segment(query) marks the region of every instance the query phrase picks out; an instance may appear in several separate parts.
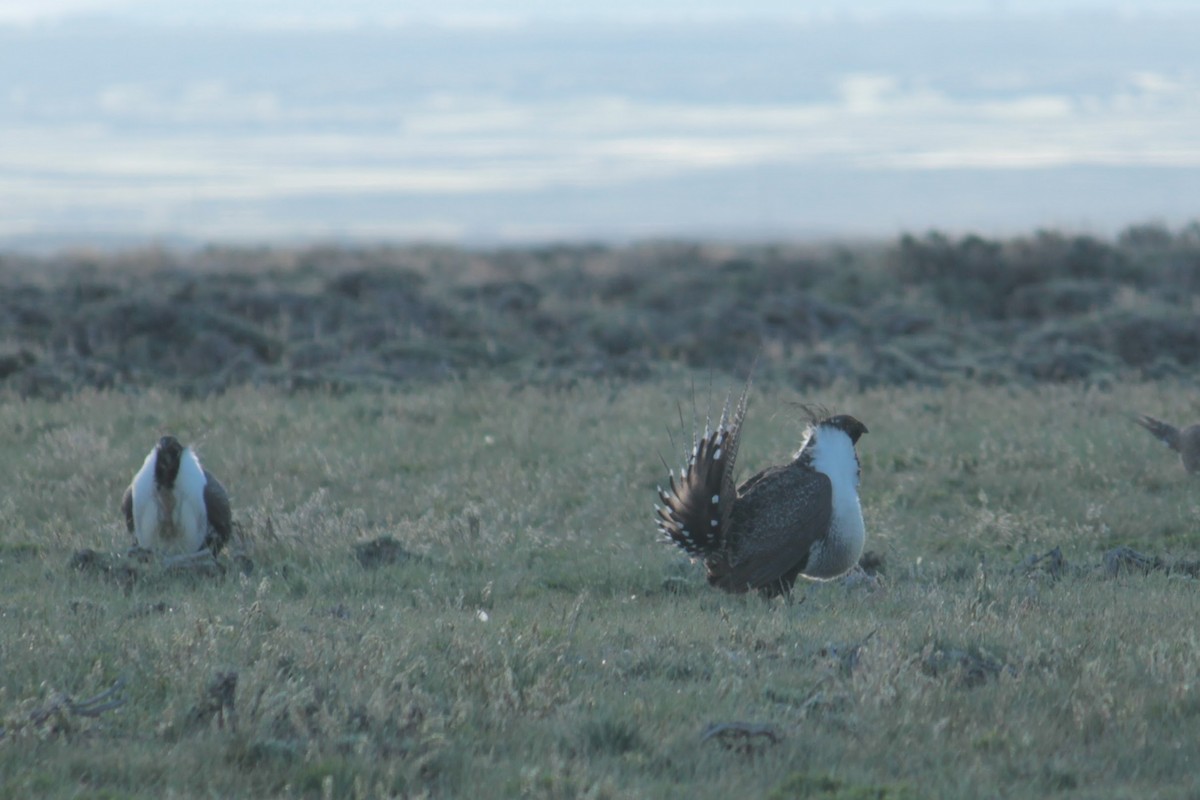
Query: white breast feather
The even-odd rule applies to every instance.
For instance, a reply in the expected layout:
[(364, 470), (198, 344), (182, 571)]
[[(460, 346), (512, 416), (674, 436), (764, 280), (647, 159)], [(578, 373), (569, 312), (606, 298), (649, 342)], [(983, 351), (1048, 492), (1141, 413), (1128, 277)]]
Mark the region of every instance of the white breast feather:
[(831, 578), (839, 576), (857, 563), (865, 544), (866, 535), (858, 493), (859, 467), (852, 441), (845, 432), (837, 428), (822, 426), (816, 433), (811, 462), (813, 468), (829, 476), (832, 486), (832, 512), (830, 536), (820, 547), (814, 547), (804, 574), (816, 578)]
[(199, 551), (207, 534), (208, 521), (203, 495), (206, 479), (199, 461), (190, 448), (185, 448), (174, 487), (169, 498), (158, 498), (155, 488), (154, 472), (157, 450), (151, 450), (133, 481), (133, 509), (136, 539), (139, 546), (159, 552), (186, 553)]

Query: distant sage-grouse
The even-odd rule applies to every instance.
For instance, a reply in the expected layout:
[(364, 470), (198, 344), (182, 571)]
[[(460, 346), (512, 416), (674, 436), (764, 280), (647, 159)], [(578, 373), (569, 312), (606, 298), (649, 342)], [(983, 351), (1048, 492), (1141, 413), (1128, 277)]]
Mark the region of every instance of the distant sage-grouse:
[(728, 402), (714, 431), (707, 428), (697, 440), (678, 478), (671, 472), (669, 488), (658, 487), (657, 526), (667, 539), (705, 563), (709, 583), (723, 590), (738, 593), (756, 589), (768, 597), (790, 592), (798, 576), (825, 581), (839, 576), (856, 566), (865, 545), (865, 530), (858, 492), (860, 468), (854, 445), (868, 428), (856, 418), (845, 414), (812, 419), (799, 450), (791, 464), (766, 468), (735, 488), (735, 465), (747, 402), (748, 386), (731, 417)]
[(230, 538), (232, 523), (229, 499), (224, 487), (201, 463), (191, 448), (182, 446), (176, 437), (167, 434), (160, 439), (124, 493), (121, 506), (129, 532), (134, 535), (137, 546), (166, 556), (216, 555)]
[(1194, 475), (1200, 474), (1200, 424), (1194, 424), (1182, 429), (1146, 415), (1142, 415), (1135, 420), (1164, 443), (1172, 450), (1179, 453), (1183, 465), (1187, 472)]

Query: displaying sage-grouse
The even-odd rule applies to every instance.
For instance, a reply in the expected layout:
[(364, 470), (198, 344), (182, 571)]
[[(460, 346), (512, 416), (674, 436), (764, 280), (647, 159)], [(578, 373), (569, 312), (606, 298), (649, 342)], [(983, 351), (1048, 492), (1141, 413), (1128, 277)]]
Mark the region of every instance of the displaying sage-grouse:
[(791, 464), (766, 468), (735, 488), (734, 471), (747, 404), (748, 386), (731, 417), (728, 402), (716, 427), (699, 436), (677, 480), (672, 471), (668, 490), (659, 486), (658, 527), (667, 539), (704, 562), (709, 583), (728, 592), (742, 593), (754, 588), (768, 597), (790, 592), (798, 576), (820, 580), (834, 579), (856, 566), (865, 545), (865, 530), (858, 492), (860, 468), (854, 445), (868, 428), (856, 418), (844, 414), (812, 419), (800, 448)]
[(1142, 415), (1134, 420), (1163, 442), (1172, 450), (1179, 453), (1183, 466), (1189, 474), (1200, 474), (1200, 424), (1194, 424), (1181, 430), (1172, 425), (1146, 415)]
[(230, 538), (232, 523), (230, 504), (225, 488), (201, 463), (192, 449), (182, 446), (176, 437), (166, 434), (146, 457), (143, 465), (124, 494), (121, 506), (129, 532), (133, 534), (137, 546), (165, 556), (216, 555)]

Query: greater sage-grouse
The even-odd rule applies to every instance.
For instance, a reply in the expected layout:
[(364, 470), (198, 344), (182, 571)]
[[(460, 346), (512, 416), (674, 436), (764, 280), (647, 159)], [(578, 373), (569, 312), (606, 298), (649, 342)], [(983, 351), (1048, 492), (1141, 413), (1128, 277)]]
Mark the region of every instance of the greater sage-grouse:
[(1194, 424), (1181, 430), (1172, 425), (1146, 415), (1141, 415), (1135, 421), (1163, 442), (1172, 450), (1179, 453), (1183, 466), (1189, 474), (1200, 474), (1200, 424)]
[(698, 437), (677, 479), (672, 471), (668, 489), (659, 486), (658, 527), (668, 540), (704, 562), (709, 584), (734, 594), (756, 589), (767, 597), (790, 592), (798, 576), (820, 580), (834, 579), (856, 566), (865, 545), (865, 530), (858, 492), (860, 468), (854, 445), (868, 428), (856, 418), (843, 414), (828, 416), (814, 414), (795, 459), (786, 465), (768, 467), (735, 488), (735, 466), (747, 404), (748, 386), (731, 415), (728, 402), (716, 427)]
[(129, 532), (133, 534), (137, 546), (167, 556), (216, 555), (230, 538), (232, 526), (230, 503), (225, 488), (200, 462), (193, 449), (183, 447), (176, 437), (167, 434), (160, 439), (124, 493), (121, 506)]

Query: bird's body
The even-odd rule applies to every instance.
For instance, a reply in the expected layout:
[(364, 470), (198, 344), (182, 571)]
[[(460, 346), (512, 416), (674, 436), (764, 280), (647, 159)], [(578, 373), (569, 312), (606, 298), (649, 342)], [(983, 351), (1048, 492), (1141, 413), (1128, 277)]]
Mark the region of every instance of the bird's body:
[(868, 430), (859, 420), (847, 415), (828, 416), (813, 421), (792, 463), (762, 470), (735, 489), (734, 470), (746, 406), (745, 393), (731, 415), (727, 407), (714, 431), (706, 431), (697, 441), (678, 479), (672, 474), (669, 489), (659, 489), (658, 527), (668, 540), (705, 562), (709, 583), (726, 591), (741, 593), (752, 589), (771, 595), (789, 592), (799, 576), (822, 581), (835, 578), (854, 568), (863, 551), (866, 535), (858, 493), (859, 465), (855, 449), (856, 440)]
[(1172, 450), (1180, 454), (1181, 462), (1188, 473), (1195, 475), (1200, 474), (1200, 423), (1181, 429), (1147, 415), (1142, 415), (1134, 420), (1159, 439)]
[(229, 539), (232, 525), (228, 495), (219, 481), (203, 467), (192, 449), (183, 447), (174, 436), (164, 436), (148, 455), (123, 497), (122, 508), (128, 530), (134, 536), (137, 546), (162, 555), (184, 555), (209, 550), (214, 556)]

